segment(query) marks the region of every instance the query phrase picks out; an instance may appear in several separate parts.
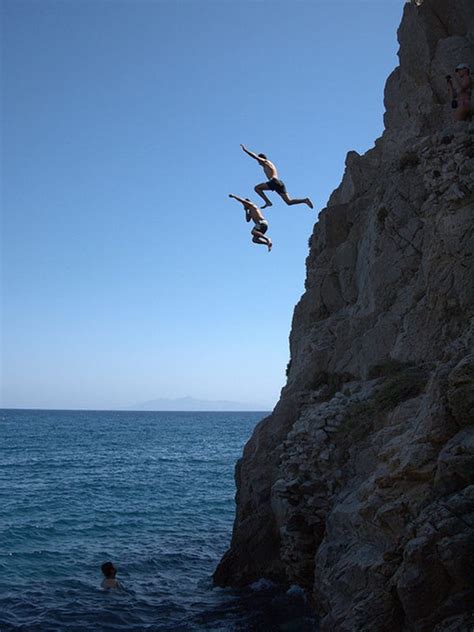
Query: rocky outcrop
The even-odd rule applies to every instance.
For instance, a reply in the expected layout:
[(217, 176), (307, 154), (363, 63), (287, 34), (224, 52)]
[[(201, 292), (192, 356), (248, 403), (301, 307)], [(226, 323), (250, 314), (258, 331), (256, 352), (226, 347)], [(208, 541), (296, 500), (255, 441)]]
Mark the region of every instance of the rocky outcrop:
[(473, 37), (474, 5), (470, 0), (425, 0), (422, 5), (406, 4), (399, 32), (400, 64), (387, 81), (385, 96), (385, 133), (365, 155), (349, 152), (343, 179), (319, 217), (310, 241), (305, 292), (295, 309), (290, 340), (289, 378), (274, 412), (257, 426), (236, 468), (237, 510), (231, 546), (214, 574), (218, 585), (242, 585), (261, 577), (302, 585), (309, 592), (321, 617), (321, 632), (472, 631), (471, 608), (474, 598), (474, 130), (470, 123), (451, 124), (452, 114), (447, 100), (445, 77), (460, 62), (474, 63)]

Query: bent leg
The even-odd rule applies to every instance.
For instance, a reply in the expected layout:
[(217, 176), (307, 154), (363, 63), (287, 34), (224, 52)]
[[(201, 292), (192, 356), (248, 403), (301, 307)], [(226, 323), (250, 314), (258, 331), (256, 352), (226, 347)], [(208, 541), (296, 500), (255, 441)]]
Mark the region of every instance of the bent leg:
[(269, 251), (271, 251), (272, 247), (272, 242), (270, 238), (265, 237), (262, 233), (255, 229), (253, 229), (252, 232), (253, 237), (252, 241), (257, 244), (266, 245)]
[(263, 183), (259, 184), (254, 187), (254, 191), (264, 200), (265, 204), (262, 208), (263, 209), (273, 205), (272, 204), (272, 203), (269, 199), (264, 192), (266, 190), (270, 190), (268, 184), (266, 183)]
[(255, 229), (254, 228), (251, 232), (253, 239), (252, 238), (253, 243), (261, 244), (263, 245), (267, 245), (268, 241), (268, 239), (259, 231)]
[(291, 199), (286, 191), (283, 193), (279, 193), (280, 197), (287, 203), (285, 204), (289, 205), (306, 204), (310, 209), (314, 208), (313, 204), (310, 198), (298, 199)]

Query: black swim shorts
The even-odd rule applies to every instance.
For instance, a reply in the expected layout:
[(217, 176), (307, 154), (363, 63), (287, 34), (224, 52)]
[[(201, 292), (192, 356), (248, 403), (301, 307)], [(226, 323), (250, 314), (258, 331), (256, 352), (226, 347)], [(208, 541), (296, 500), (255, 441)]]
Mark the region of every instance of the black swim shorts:
[(268, 228), (268, 223), (266, 220), (262, 220), (257, 224), (255, 225), (254, 229), (263, 234), (265, 234)]
[(271, 191), (274, 191), (280, 194), (286, 193), (286, 188), (284, 182), (276, 178), (271, 178), (267, 183), (268, 186)]

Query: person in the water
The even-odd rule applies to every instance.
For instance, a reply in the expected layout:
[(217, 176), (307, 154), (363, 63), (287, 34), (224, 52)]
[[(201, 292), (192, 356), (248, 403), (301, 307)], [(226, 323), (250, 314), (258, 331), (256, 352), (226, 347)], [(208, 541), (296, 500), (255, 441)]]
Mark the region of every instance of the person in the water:
[(252, 239), (253, 243), (265, 245), (267, 246), (269, 253), (273, 246), (271, 238), (265, 237), (265, 234), (268, 229), (268, 223), (261, 212), (259, 207), (247, 198), (244, 199), (229, 193), (229, 197), (234, 199), (241, 203), (244, 206), (246, 219), (247, 222), (253, 221), (255, 225), (251, 232), (253, 238)]
[(313, 204), (310, 198), (298, 199), (293, 199), (289, 197), (284, 182), (278, 178), (278, 173), (274, 164), (263, 153), (257, 154), (249, 150), (241, 143), (242, 150), (256, 160), (263, 169), (268, 181), (256, 185), (254, 189), (257, 194), (266, 202), (262, 209), (273, 205), (264, 192), (265, 190), (275, 191), (285, 201), (287, 205), (306, 204), (309, 208), (313, 209)]
[(116, 569), (111, 561), (109, 561), (102, 564), (101, 569), (104, 576), (101, 586), (104, 589), (115, 589), (120, 588), (120, 585), (116, 578), (117, 569)]

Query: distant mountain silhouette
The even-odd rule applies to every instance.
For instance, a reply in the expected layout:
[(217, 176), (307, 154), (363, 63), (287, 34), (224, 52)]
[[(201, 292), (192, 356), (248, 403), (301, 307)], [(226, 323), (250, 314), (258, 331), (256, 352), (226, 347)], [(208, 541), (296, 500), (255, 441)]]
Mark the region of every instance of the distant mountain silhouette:
[(156, 399), (137, 404), (129, 408), (132, 410), (155, 411), (266, 411), (271, 407), (260, 404), (246, 404), (238, 402), (228, 401), (199, 400), (189, 396), (175, 399), (162, 398)]

